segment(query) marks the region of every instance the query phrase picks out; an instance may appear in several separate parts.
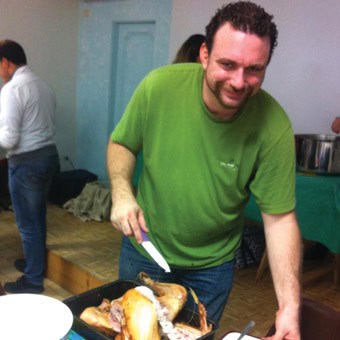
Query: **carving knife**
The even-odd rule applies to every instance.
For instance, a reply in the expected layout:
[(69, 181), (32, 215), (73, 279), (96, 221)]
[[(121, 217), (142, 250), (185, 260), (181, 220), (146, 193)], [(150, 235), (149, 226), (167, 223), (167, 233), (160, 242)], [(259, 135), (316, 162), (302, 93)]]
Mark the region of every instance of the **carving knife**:
[(142, 239), (142, 245), (144, 248), (148, 253), (154, 260), (157, 264), (165, 270), (165, 272), (169, 272), (171, 271), (169, 266), (165, 259), (164, 258), (154, 245), (152, 243), (149, 239), (146, 233), (142, 230), (141, 229)]

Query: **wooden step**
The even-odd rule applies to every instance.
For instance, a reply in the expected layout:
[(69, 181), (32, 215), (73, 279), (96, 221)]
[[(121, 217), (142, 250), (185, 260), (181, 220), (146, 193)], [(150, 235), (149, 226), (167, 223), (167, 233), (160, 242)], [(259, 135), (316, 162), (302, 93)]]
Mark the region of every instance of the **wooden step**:
[(90, 273), (73, 263), (65, 259), (50, 251), (48, 251), (47, 260), (46, 277), (66, 290), (74, 294), (78, 294), (97, 287), (107, 283), (99, 280)]

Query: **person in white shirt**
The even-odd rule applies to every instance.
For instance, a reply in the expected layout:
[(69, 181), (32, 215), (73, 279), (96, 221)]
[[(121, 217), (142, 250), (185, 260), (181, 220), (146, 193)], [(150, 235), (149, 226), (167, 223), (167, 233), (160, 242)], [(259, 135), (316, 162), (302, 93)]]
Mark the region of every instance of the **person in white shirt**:
[(44, 289), (43, 285), (46, 253), (46, 214), (47, 196), (50, 184), (55, 174), (59, 169), (59, 157), (55, 142), (55, 122), (56, 100), (54, 92), (47, 83), (35, 75), (27, 65), (26, 55), (21, 45), (11, 40), (1, 40), (0, 45), (0, 76), (4, 83), (0, 97), (0, 147), (7, 150), (9, 187), (17, 224), (21, 235), (24, 257), (15, 261), (15, 267), (24, 273), (17, 281), (4, 283), (4, 289), (10, 293), (41, 293)]

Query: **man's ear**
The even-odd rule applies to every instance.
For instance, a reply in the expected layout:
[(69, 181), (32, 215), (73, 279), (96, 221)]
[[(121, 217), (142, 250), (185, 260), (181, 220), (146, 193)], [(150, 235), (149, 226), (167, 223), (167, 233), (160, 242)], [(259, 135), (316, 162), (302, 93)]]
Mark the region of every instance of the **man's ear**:
[(205, 42), (201, 44), (200, 51), (199, 55), (201, 63), (204, 69), (206, 69), (209, 59), (209, 54), (208, 49)]
[(0, 61), (2, 65), (2, 67), (8, 68), (10, 64), (10, 62), (7, 58), (3, 57)]

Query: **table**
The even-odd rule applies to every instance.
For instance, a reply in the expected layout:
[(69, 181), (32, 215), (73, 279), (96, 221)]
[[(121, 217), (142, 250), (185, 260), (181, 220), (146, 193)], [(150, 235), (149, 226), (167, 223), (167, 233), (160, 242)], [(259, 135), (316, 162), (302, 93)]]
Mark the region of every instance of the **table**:
[[(326, 246), (329, 250), (335, 254), (336, 264), (334, 281), (338, 281), (338, 268), (340, 264), (340, 176), (322, 175), (300, 173), (296, 173), (296, 212), (303, 240), (315, 241), (319, 242)], [(245, 209), (245, 218), (262, 223), (262, 217), (253, 197), (251, 197)]]

